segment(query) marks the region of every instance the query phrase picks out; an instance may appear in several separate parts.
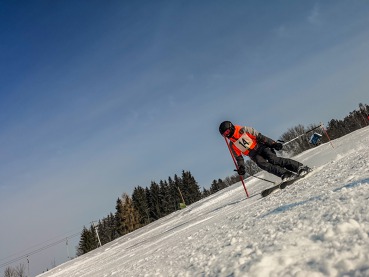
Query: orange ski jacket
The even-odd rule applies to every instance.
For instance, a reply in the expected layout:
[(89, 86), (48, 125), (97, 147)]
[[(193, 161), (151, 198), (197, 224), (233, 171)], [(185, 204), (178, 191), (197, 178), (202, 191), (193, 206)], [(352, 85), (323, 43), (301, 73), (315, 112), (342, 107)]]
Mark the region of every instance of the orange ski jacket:
[(275, 141), (263, 135), (253, 128), (239, 125), (235, 125), (235, 131), (233, 135), (229, 138), (230, 142), (230, 146), (232, 150), (233, 154), (237, 161), (239, 165), (244, 165), (244, 160), (242, 156), (243, 155), (252, 157), (256, 154), (261, 144), (265, 146), (270, 147), (275, 143)]

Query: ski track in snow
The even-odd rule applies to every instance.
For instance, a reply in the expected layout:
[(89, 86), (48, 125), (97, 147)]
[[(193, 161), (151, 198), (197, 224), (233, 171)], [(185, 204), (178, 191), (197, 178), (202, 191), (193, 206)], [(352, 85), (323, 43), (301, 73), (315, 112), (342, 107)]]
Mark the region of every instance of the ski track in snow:
[[(334, 141), (334, 150), (329, 143), (318, 146), (293, 158), (315, 168), (309, 175), (283, 190), (279, 190), (265, 198), (261, 198), (260, 192), (271, 185), (255, 178), (246, 180), (246, 185), (251, 197), (247, 199), (241, 183), (236, 184), (155, 222), (71, 261), (59, 266), (40, 276), (46, 277), (73, 276), (238, 276), (294, 276), (298, 277), (339, 276), (369, 276), (369, 128), (366, 127)], [(270, 174), (263, 172), (260, 177), (274, 179)]]

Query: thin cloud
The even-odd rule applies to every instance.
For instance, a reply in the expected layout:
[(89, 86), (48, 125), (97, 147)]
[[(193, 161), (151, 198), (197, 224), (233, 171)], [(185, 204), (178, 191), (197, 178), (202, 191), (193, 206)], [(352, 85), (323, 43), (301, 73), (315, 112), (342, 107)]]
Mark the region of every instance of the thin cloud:
[(318, 4), (315, 4), (309, 15), (307, 19), (309, 23), (315, 25), (319, 25), (321, 22), (321, 13), (320, 8)]
[(282, 25), (280, 26), (274, 30), (275, 33), (278, 37), (283, 38), (288, 38), (290, 35), (286, 26), (284, 25)]

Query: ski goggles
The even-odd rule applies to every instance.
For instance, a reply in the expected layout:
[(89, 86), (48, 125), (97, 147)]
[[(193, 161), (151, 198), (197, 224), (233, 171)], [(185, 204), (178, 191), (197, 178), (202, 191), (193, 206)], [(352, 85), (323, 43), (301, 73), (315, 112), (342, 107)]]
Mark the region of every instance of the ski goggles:
[(229, 129), (225, 130), (225, 133), (224, 131), (222, 135), (226, 137), (228, 137), (230, 135), (231, 131), (232, 130)]

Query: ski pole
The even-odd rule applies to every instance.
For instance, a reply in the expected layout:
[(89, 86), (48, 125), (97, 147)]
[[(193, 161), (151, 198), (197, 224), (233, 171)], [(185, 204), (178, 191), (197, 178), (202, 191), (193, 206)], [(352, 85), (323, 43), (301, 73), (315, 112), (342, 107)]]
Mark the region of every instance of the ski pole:
[(321, 127), (321, 124), (320, 126), (313, 128), (294, 138), (289, 141), (285, 142), (283, 142), (283, 144), (284, 146), (292, 142), (305, 135), (312, 131)]
[[(235, 158), (231, 150), (228, 140), (227, 141), (226, 137), (224, 137), (225, 140), (227, 145), (233, 161), (235, 165), (237, 170), (238, 170), (238, 166), (236, 162)], [(244, 184), (243, 176), (239, 175), (241, 181), (243, 185), (245, 192), (247, 196), (248, 197), (249, 197), (249, 193), (248, 193), (245, 183)]]
[[(256, 176), (252, 175), (249, 175), (249, 177), (253, 177), (270, 183), (276, 184), (276, 182), (266, 179)], [(236, 171), (237, 173), (237, 170), (233, 170)]]
[(252, 175), (249, 176), (252, 177), (253, 177), (261, 180), (275, 184), (277, 182), (270, 181), (270, 180), (259, 177)]

